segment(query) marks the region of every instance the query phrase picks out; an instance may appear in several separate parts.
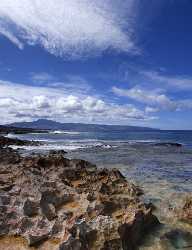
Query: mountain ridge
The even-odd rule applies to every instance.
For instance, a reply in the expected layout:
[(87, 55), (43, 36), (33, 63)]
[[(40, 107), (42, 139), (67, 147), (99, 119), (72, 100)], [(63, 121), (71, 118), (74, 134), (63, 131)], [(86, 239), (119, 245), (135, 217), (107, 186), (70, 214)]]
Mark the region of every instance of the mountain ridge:
[(122, 131), (147, 131), (160, 130), (153, 128), (136, 126), (122, 125), (114, 125), (96, 124), (76, 123), (63, 123), (51, 120), (45, 119), (38, 119), (38, 120), (30, 122), (18, 122), (5, 125), (8, 126), (22, 128), (38, 129), (49, 130), (63, 130), (68, 131), (89, 132), (103, 132)]

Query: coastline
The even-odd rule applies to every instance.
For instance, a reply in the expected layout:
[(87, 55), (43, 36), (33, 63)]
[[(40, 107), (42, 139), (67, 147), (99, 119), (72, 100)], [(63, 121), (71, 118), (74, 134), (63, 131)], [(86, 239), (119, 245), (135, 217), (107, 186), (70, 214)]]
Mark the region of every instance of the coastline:
[[(97, 169), (97, 167), (88, 162), (81, 160), (69, 160), (62, 155), (63, 152), (53, 152), (46, 156), (41, 156), (21, 157), (17, 151), (5, 147), (0, 149), (1, 157), (1, 191), (0, 195), (2, 206), (1, 205), (0, 249), (12, 246), (6, 244), (8, 238), (16, 237), (16, 242), (21, 237), (18, 248), (27, 249), (34, 246), (41, 250), (45, 244), (47, 249), (136, 249), (146, 232), (159, 224), (158, 219), (152, 214), (152, 205), (142, 203), (139, 198), (142, 192), (139, 188), (126, 180), (118, 170)], [(21, 247), (21, 242), (25, 242)], [(17, 249), (15, 245), (13, 249)]]
[[(165, 209), (170, 220), (173, 226), (175, 222), (176, 231), (172, 228), (164, 232), (161, 240), (158, 244), (153, 242), (155, 248), (142, 248), (143, 241), (147, 238), (154, 238), (154, 232), (160, 230), (163, 226), (155, 215), (154, 204), (142, 202), (141, 196), (143, 193), (141, 189), (130, 182), (116, 169), (98, 169), (95, 165), (83, 160), (70, 160), (65, 157), (66, 152), (62, 151), (53, 151), (46, 155), (21, 156), (17, 150), (9, 149), (10, 144), (22, 145), (22, 140), (4, 138), (6, 139), (1, 141), (5, 143), (0, 146), (1, 162), (1, 172), (0, 176), (1, 180), (1, 228), (0, 249), (9, 249), (20, 250), (21, 248), (25, 250), (36, 248), (41, 250), (56, 249), (62, 250), (69, 249), (91, 250), (102, 249), (106, 250), (111, 249), (121, 249), (125, 250), (144, 249), (169, 249), (171, 241), (179, 234), (178, 239), (182, 237), (191, 239), (189, 233), (191, 229), (192, 217), (192, 204), (190, 196), (176, 208)], [(183, 225), (178, 228), (178, 221), (184, 221)], [(30, 145), (31, 142), (23, 141), (24, 145)]]

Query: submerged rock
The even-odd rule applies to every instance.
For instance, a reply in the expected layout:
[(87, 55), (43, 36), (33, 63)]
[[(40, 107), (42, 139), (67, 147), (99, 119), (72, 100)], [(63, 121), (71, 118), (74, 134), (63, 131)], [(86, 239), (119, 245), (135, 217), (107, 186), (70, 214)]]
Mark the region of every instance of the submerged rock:
[(59, 154), (64, 155), (62, 154), (67, 154), (67, 152), (63, 150), (50, 150), (49, 153), (54, 155)]
[(49, 249), (48, 247), (40, 248), (51, 242), (51, 250), (62, 250), (133, 250), (137, 248), (144, 236), (150, 232), (153, 228), (159, 224), (158, 220), (152, 213), (152, 206), (142, 203), (139, 198), (142, 193), (141, 189), (133, 184), (128, 182), (120, 172), (116, 169), (97, 169), (95, 165), (83, 160), (71, 160), (64, 158), (62, 154), (55, 153), (44, 156), (34, 156), (23, 158), (13, 164), (6, 162), (0, 164), (0, 185), (1, 189), (0, 198), (0, 234), (8, 237), (19, 236), (26, 239), (28, 246), (34, 246), (38, 249)]
[(162, 238), (161, 239), (164, 244), (166, 244), (166, 243), (170, 245), (176, 249), (190, 249), (192, 246), (192, 234), (186, 231), (180, 229), (176, 229), (171, 231), (170, 231), (164, 234)]
[(176, 147), (181, 148), (183, 145), (180, 143), (178, 143), (174, 142), (176, 143), (172, 142), (158, 142), (160, 143), (155, 143), (155, 146), (159, 146), (170, 147)]

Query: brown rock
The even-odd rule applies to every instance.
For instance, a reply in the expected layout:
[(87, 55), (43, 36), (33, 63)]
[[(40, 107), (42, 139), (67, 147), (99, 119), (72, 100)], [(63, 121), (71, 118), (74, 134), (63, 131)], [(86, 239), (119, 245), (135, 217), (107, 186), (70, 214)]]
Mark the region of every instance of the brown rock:
[[(55, 153), (44, 156), (32, 156), (23, 158), (19, 156), (19, 160), (12, 163), (5, 161), (0, 165), (0, 185), (1, 189), (0, 200), (0, 234), (10, 236), (18, 236), (26, 238), (29, 246), (34, 246), (38, 249), (40, 245), (52, 241), (58, 250), (121, 250), (133, 250), (140, 244), (140, 240), (148, 233), (159, 223), (156, 217), (152, 214), (151, 207), (141, 202), (139, 198), (142, 192), (140, 188), (131, 183), (129, 183), (119, 171), (115, 169), (111, 170), (106, 169), (100, 170), (90, 163), (82, 160), (70, 160), (65, 158), (60, 154)], [(185, 213), (189, 215), (191, 205), (188, 202), (184, 209)], [(7, 156), (12, 157), (16, 153), (11, 150)]]

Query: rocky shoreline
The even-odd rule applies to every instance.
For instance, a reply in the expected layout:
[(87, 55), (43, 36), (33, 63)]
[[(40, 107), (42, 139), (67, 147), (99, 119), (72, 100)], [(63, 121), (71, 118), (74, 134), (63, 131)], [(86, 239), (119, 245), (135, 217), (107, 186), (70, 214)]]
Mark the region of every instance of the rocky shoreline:
[[(12, 149), (7, 146), (15, 143), (17, 145), (29, 143), (34, 143), (15, 139), (4, 138), (0, 138), (0, 241), (0, 250), (28, 250), (32, 249), (47, 250), (135, 250), (139, 248), (146, 236), (150, 235), (154, 230), (160, 228), (160, 223), (157, 217), (153, 214), (154, 204), (146, 204), (141, 201), (140, 197), (143, 193), (141, 189), (125, 179), (118, 169), (99, 169), (94, 165), (84, 160), (72, 159), (66, 159), (64, 151), (58, 152), (51, 152), (47, 155), (35, 155), (24, 157), (19, 155), (18, 151)], [(192, 224), (192, 198), (188, 197), (181, 207), (171, 211), (174, 216), (185, 223)], [(170, 237), (170, 235), (165, 235), (165, 237)], [(167, 248), (157, 248), (160, 249), (169, 249)]]
[(0, 136), (0, 147), (7, 147), (12, 145), (21, 146), (37, 146), (41, 144), (40, 142), (34, 141), (21, 140), (16, 138), (10, 138), (2, 136)]
[[(159, 225), (158, 219), (152, 214), (152, 205), (142, 203), (139, 198), (142, 192), (139, 188), (126, 180), (118, 170), (97, 169), (97, 167), (88, 162), (81, 160), (70, 160), (64, 157), (62, 153), (53, 152), (48, 155), (42, 156), (39, 155), (27, 157), (21, 157), (18, 152), (8, 147), (4, 147), (6, 143), (10, 146), (10, 139), (5, 138), (1, 138), (2, 145), (0, 151), (1, 162), (0, 167), (0, 233), (1, 237), (0, 242), (0, 249), (22, 249), (30, 249), (34, 247), (37, 249), (59, 249), (57, 250), (78, 249), (86, 250), (93, 249), (123, 249), (127, 250), (136, 249), (145, 235), (154, 227)], [(11, 245), (11, 243), (5, 244), (9, 237), (10, 243), (13, 236), (18, 244)], [(17, 144), (22, 142), (18, 141), (11, 141)]]

